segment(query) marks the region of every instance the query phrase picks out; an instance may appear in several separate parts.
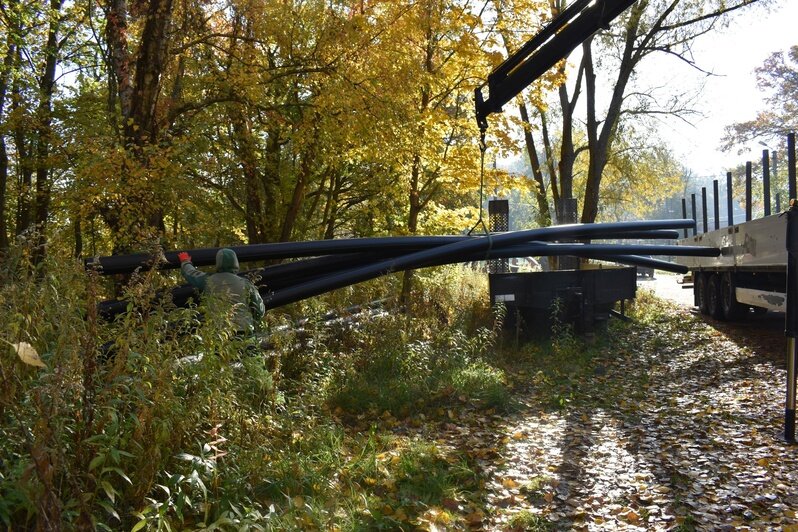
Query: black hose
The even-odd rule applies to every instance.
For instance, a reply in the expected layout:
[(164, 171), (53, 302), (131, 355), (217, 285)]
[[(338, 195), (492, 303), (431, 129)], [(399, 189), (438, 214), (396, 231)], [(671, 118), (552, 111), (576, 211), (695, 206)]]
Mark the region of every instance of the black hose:
[[(605, 224), (565, 225), (473, 238), (377, 262), (330, 275), (276, 292), (267, 298), (266, 307), (273, 308), (297, 301), (339, 288), (368, 280), (393, 272), (449, 262), (459, 262), (464, 260), (479, 260), (472, 257), (489, 259), (493, 250), (507, 246), (545, 238), (577, 238), (616, 234), (625, 232), (655, 229), (675, 229), (693, 226), (694, 220), (667, 220), (609, 223)], [(708, 252), (717, 256), (720, 251), (714, 248), (705, 248)], [(550, 254), (542, 250), (544, 254)]]
[[(238, 246), (230, 246), (242, 263), (254, 261), (359, 253), (376, 253), (387, 257), (396, 256), (481, 237), (457, 236), (443, 236), (397, 237), (388, 237), (273, 243)], [(177, 250), (163, 253), (166, 262), (159, 262), (157, 258), (149, 254), (116, 255), (83, 259), (86, 269), (95, 269), (102, 274), (118, 274), (131, 273), (137, 269), (149, 269), (154, 265), (163, 270), (180, 268)], [(654, 229), (638, 231), (615, 231), (605, 235), (597, 234), (592, 238), (599, 239), (678, 239), (678, 231)], [(214, 265), (216, 254), (220, 248), (201, 248), (188, 250), (194, 266), (205, 266)], [(570, 228), (569, 230), (551, 234), (559, 238), (571, 238), (576, 237), (571, 232), (582, 225), (556, 226), (557, 229)], [(540, 240), (553, 240), (546, 235), (542, 234)], [(608, 224), (590, 224), (605, 227)]]

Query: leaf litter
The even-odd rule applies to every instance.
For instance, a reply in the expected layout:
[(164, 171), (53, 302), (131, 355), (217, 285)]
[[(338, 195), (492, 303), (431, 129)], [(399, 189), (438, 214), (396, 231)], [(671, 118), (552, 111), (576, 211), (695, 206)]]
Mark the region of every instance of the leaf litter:
[(783, 337), (770, 343), (782, 347), (766, 356), (745, 346), (743, 338), (728, 335), (712, 321), (702, 322), (685, 309), (672, 307), (658, 323), (629, 326), (596, 361), (601, 370), (577, 378), (574, 397), (560, 408), (553, 408), (549, 397), (558, 385), (540, 385), (525, 368), (512, 375), (518, 408), (512, 414), (503, 414), (465, 404), (458, 415), (442, 415), (439, 420), (396, 429), (424, 434), (452, 452), (465, 455), (482, 477), (480, 492), (446, 507), (461, 517), (447, 524), (446, 529), (490, 530), (559, 529), (590, 530), (798, 530), (798, 466), (795, 448), (778, 439), (783, 427), (784, 390)]

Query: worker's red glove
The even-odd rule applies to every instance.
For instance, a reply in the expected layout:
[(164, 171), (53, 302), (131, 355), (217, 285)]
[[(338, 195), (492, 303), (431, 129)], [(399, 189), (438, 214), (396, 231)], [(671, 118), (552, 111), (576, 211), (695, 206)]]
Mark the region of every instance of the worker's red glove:
[(178, 258), (182, 265), (183, 262), (191, 261), (191, 257), (188, 252), (181, 252), (179, 253), (178, 254)]

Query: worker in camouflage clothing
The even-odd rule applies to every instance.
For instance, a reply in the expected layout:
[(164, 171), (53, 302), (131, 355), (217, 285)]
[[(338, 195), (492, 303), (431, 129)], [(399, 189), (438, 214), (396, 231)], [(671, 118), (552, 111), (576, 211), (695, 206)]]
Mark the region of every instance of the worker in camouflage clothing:
[(181, 263), (181, 271), (188, 283), (208, 295), (231, 304), (233, 311), (232, 321), (236, 328), (237, 335), (248, 336), (258, 329), (265, 312), (265, 307), (262, 299), (256, 287), (247, 279), (237, 275), (239, 268), (238, 258), (233, 250), (225, 248), (218, 250), (216, 257), (216, 273), (210, 274), (202, 272), (193, 266), (190, 255), (186, 252), (179, 253), (178, 257)]

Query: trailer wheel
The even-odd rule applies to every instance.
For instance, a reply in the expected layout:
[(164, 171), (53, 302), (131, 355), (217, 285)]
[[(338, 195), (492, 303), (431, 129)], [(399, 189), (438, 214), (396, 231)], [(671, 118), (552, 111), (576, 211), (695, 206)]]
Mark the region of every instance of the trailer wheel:
[(736, 298), (736, 285), (733, 273), (728, 272), (722, 275), (721, 284), (721, 297), (722, 309), (725, 319), (730, 320), (741, 320), (747, 313), (749, 307), (738, 302)]
[(725, 318), (721, 301), (721, 282), (719, 274), (711, 274), (706, 284), (707, 293), (705, 297), (707, 301), (708, 310), (708, 314), (715, 319), (722, 320)]
[(695, 276), (694, 285), (694, 298), (696, 306), (699, 308), (700, 313), (705, 315), (709, 313), (707, 297), (707, 289), (706, 287), (707, 275), (701, 272), (697, 272), (693, 275)]

